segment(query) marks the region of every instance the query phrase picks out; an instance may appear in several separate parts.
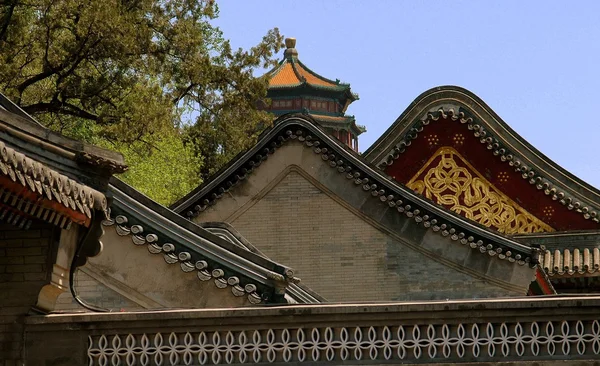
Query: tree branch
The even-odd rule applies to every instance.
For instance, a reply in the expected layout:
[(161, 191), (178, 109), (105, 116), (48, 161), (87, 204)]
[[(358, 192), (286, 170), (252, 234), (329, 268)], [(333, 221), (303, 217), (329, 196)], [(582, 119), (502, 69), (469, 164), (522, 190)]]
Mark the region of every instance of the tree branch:
[(5, 40), (6, 34), (15, 9), (17, 5), (18, 0), (14, 0), (7, 6), (9, 6), (8, 10), (5, 14), (2, 19), (2, 24), (0, 30), (0, 42), (6, 41)]
[(74, 105), (67, 102), (63, 102), (56, 100), (51, 102), (43, 102), (21, 107), (24, 111), (30, 114), (35, 114), (39, 113), (50, 112), (60, 114), (64, 114), (98, 122), (100, 120), (99, 116), (86, 111)]

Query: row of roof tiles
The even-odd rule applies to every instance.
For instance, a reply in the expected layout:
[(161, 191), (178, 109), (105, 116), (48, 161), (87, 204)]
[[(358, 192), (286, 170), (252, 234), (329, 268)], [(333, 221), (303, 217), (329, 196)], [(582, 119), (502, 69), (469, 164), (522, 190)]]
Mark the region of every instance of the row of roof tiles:
[(269, 71), (266, 75), (269, 79), (269, 88), (272, 89), (296, 87), (306, 85), (318, 89), (322, 89), (340, 91), (347, 91), (352, 100), (358, 99), (357, 96), (351, 93), (349, 84), (340, 83), (339, 80), (334, 81), (326, 78), (316, 73), (303, 64), (298, 58), (298, 54), (295, 48), (295, 39), (289, 38), (285, 40), (287, 48), (285, 52), (283, 60), (273, 69)]
[(541, 257), (541, 266), (550, 276), (561, 275), (573, 275), (578, 274), (580, 275), (596, 273), (600, 271), (600, 249), (594, 247), (592, 248), (583, 248), (546, 250)]

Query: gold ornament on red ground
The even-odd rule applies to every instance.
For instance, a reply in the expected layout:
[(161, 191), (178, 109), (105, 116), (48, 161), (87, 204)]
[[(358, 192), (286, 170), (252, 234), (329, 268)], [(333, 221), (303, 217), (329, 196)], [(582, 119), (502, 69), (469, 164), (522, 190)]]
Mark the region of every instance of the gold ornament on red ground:
[(550, 226), (528, 212), (496, 188), (478, 172), (454, 149), (450, 147), (442, 147), (436, 152), (416, 175), (406, 185), (418, 193), (451, 210), (467, 218), (485, 226), (497, 229), (499, 232), (507, 234), (545, 232), (555, 231)]

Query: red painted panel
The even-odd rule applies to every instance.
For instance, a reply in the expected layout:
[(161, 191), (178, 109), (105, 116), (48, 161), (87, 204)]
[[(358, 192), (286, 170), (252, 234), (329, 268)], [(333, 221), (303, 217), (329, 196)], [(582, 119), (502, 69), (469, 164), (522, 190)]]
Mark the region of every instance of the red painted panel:
[[(91, 220), (84, 214), (67, 207), (53, 200), (49, 200), (40, 194), (31, 190), (27, 187), (21, 185), (4, 176), (0, 176), (0, 187), (11, 192), (14, 196), (33, 203), (38, 206), (48, 208), (70, 218), (73, 222), (88, 227), (91, 222)], [(21, 211), (19, 212), (27, 217), (35, 218)], [(12, 211), (15, 208), (11, 208)]]
[(590, 220), (586, 220), (581, 213), (568, 209), (560, 203), (552, 199), (522, 177), (520, 172), (516, 172), (514, 168), (496, 156), (483, 144), (479, 140), (467, 126), (457, 121), (447, 120), (441, 118), (426, 126), (392, 165), (386, 167), (385, 172), (399, 182), (406, 184), (441, 146), (449, 146), (455, 149), (481, 174), (497, 188), (532, 214), (548, 224), (556, 230), (573, 230), (598, 229), (600, 225)]

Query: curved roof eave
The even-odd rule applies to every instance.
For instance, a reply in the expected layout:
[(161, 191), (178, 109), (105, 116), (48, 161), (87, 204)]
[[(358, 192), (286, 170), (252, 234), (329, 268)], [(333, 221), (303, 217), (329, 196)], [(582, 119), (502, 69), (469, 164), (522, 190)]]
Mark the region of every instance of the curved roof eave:
[(296, 59), (297, 63), (306, 71), (313, 76), (325, 82), (339, 86), (350, 88), (350, 84), (346, 83), (342, 83), (336, 80), (336, 81), (329, 79), (318, 74), (308, 67), (298, 59)]
[(56, 132), (50, 130), (33, 119), (28, 119), (4, 109), (0, 107), (0, 133), (12, 136), (13, 138), (42, 148), (52, 153), (72, 161), (88, 164), (91, 166), (98, 166), (108, 170), (112, 173), (121, 173), (127, 169), (122, 154), (72, 139)]
[(349, 91), (350, 90), (348, 86), (341, 85), (331, 86), (323, 86), (309, 83), (304, 81), (298, 83), (292, 84), (279, 85), (269, 86), (268, 88), (272, 90), (293, 89), (304, 87), (311, 88), (315, 90), (322, 91), (329, 91), (339, 93), (345, 93), (348, 98), (353, 98), (351, 99), (356, 100), (354, 94)]
[(447, 113), (458, 115), (462, 112), (465, 119), (472, 119), (464, 124), (479, 125), (479, 131), (483, 131), (489, 140), (490, 154), (494, 154), (519, 168), (529, 182), (536, 185), (540, 190), (558, 200), (563, 204), (582, 213), (585, 218), (599, 222), (600, 206), (600, 191), (575, 176), (554, 162), (534, 147), (518, 134), (491, 109), (484, 101), (468, 90), (455, 86), (440, 86), (426, 91), (417, 97), (397, 119), (363, 155), (368, 162), (378, 166), (382, 165), (403, 147), (402, 143), (412, 134), (418, 131), (432, 114)]
[[(302, 63), (299, 59), (294, 57), (290, 58), (285, 58), (276, 66), (271, 70), (265, 74), (270, 79), (275, 78), (288, 63), (290, 65), (294, 74), (299, 81), (295, 83), (287, 84), (269, 85), (269, 89), (276, 90), (297, 88), (304, 86), (318, 90), (323, 90), (340, 92), (344, 92), (348, 98), (354, 101), (358, 99), (358, 95), (356, 95), (350, 91), (350, 84), (334, 81), (324, 77), (316, 73)], [(331, 85), (322, 85), (309, 82), (298, 69), (298, 65), (302, 70), (313, 76), (313, 77)]]
[[(110, 220), (106, 225), (123, 225), (120, 229), (122, 235), (129, 234), (136, 245), (147, 244), (152, 253), (162, 252), (166, 255), (172, 254), (175, 262), (181, 262), (182, 271), (187, 264), (190, 270), (200, 270), (205, 269), (210, 271), (208, 277), (214, 276), (214, 270), (209, 266), (205, 268), (199, 268), (197, 263), (193, 263), (192, 258), (187, 258), (190, 252), (226, 268), (246, 278), (252, 282), (270, 288), (274, 288), (277, 282), (285, 284), (296, 280), (288, 276), (294, 272), (289, 268), (274, 262), (259, 254), (255, 253), (205, 229), (186, 219), (150, 199), (117, 178), (113, 177), (110, 181), (109, 192), (112, 197), (112, 205), (113, 212), (122, 215)], [(172, 243), (173, 248), (166, 248), (165, 240)], [(230, 286), (234, 286), (230, 282), (226, 281)], [(252, 298), (252, 292), (247, 295)]]
[[(374, 197), (385, 198), (391, 196), (393, 200), (401, 198), (407, 206), (411, 216), (416, 216), (416, 219), (423, 221), (423, 217), (427, 216), (425, 225), (445, 236), (450, 235), (457, 240), (465, 240), (465, 244), (470, 244), (473, 249), (482, 249), (483, 254), (501, 247), (503, 251), (519, 253), (518, 258), (529, 258), (533, 264), (538, 262), (538, 250), (528, 246), (471, 221), (436, 204), (385, 176), (383, 172), (371, 166), (359, 156), (350, 153), (330, 136), (315, 125), (306, 115), (283, 115), (275, 122), (273, 127), (264, 132), (256, 145), (240, 155), (210, 180), (174, 204), (171, 208), (179, 214), (196, 211), (213, 204), (230, 188), (243, 179), (270, 154), (274, 153), (276, 149), (271, 143), (281, 140), (282, 135), (289, 135), (289, 132), (300, 128), (304, 129), (321, 141), (334, 153), (336, 159), (340, 159), (363, 179), (375, 184)], [(487, 240), (493, 242), (487, 250), (483, 250), (487, 244)], [(391, 208), (396, 202), (389, 202)]]

